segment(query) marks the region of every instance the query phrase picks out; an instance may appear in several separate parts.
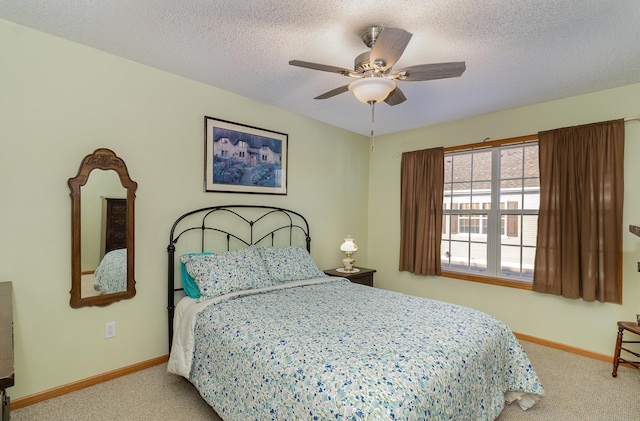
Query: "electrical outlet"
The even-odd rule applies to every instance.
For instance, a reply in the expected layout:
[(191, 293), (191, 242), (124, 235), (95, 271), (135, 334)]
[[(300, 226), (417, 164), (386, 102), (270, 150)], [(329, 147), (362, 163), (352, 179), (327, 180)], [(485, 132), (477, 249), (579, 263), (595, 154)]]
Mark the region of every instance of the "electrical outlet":
[(115, 337), (116, 333), (116, 322), (107, 322), (109, 323), (105, 323), (104, 334), (104, 338), (111, 338)]

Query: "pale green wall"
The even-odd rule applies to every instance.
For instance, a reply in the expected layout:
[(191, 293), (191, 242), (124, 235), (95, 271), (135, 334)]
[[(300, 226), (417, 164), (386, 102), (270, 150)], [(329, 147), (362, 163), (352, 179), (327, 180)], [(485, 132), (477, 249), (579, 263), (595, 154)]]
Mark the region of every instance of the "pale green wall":
[(636, 271), (636, 262), (640, 260), (640, 238), (628, 232), (628, 224), (640, 225), (640, 196), (637, 191), (640, 177), (640, 121), (626, 123), (624, 231), (623, 256), (623, 305), (591, 303), (517, 289), (439, 277), (421, 277), (398, 271), (399, 239), (400, 161), (402, 152), (436, 147), (482, 142), (485, 138), (498, 139), (534, 134), (538, 131), (640, 115), (640, 84), (629, 86), (496, 113), (377, 138), (376, 152), (372, 154), (369, 170), (369, 228), (368, 265), (377, 268), (376, 286), (455, 303), (479, 309), (496, 316), (506, 322), (514, 331), (607, 355), (613, 355), (617, 320), (635, 320), (636, 313), (640, 313), (640, 276)]
[[(166, 250), (170, 226), (181, 213), (202, 206), (235, 203), (254, 203), (287, 207), (305, 214), (311, 223), (312, 253), (321, 268), (337, 267), (342, 257), (338, 247), (346, 234), (351, 234), (363, 245), (367, 244), (368, 144), (367, 138), (283, 110), (4, 21), (0, 20), (0, 255), (0, 281), (14, 281), (14, 309), (16, 384), (8, 393), (15, 399), (166, 354)], [(136, 206), (136, 297), (105, 307), (73, 309), (69, 306), (71, 249), (70, 222), (71, 203), (66, 180), (76, 175), (82, 157), (101, 147), (110, 148), (126, 162), (132, 179), (138, 183)], [(289, 180), (287, 196), (210, 193), (203, 193), (203, 129), (205, 115), (289, 134)], [(104, 323), (117, 322), (116, 338), (103, 340)], [(366, 264), (366, 246), (356, 256), (361, 264)], [(340, 193), (344, 191), (352, 192), (349, 198)]]

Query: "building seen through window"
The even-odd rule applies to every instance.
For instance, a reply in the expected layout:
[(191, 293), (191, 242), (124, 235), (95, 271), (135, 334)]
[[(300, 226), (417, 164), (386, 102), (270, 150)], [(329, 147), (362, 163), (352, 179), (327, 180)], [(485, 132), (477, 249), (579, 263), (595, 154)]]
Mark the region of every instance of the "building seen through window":
[(445, 153), (445, 164), (442, 245), (442, 270), (498, 278), (531, 283), (533, 276), (540, 190), (537, 141), (468, 151)]

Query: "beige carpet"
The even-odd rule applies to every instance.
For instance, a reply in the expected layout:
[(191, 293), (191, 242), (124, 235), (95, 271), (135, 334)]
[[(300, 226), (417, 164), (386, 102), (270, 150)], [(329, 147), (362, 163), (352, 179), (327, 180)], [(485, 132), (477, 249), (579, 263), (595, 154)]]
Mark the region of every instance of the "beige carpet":
[[(541, 420), (640, 421), (640, 377), (637, 370), (621, 367), (616, 378), (611, 377), (611, 364), (526, 342), (522, 342), (546, 390), (546, 395), (536, 406), (524, 412), (515, 404), (507, 405), (499, 417), (499, 421)], [(211, 421), (221, 420), (216, 413), (207, 405), (188, 381), (166, 372), (166, 364), (155, 367), (11, 412), (11, 421), (103, 421), (124, 420), (128, 421), (167, 420)]]
[(507, 405), (498, 419), (499, 421), (554, 420), (572, 421), (577, 420), (604, 421), (640, 421), (640, 377), (637, 369), (619, 367), (617, 379), (611, 376), (612, 364), (526, 342), (521, 341), (545, 389), (546, 396), (530, 409), (524, 412), (515, 404)]

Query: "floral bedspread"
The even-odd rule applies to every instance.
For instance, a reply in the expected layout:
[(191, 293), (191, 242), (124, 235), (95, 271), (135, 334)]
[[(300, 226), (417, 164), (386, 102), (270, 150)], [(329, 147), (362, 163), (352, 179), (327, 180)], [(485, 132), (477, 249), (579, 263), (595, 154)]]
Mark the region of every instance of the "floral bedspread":
[(195, 325), (195, 349), (190, 378), (206, 401), (226, 420), (494, 420), (504, 408), (506, 391), (523, 392), (535, 400), (544, 394), (543, 388), (523, 349), (506, 325), (492, 316), (464, 307), (359, 285), (333, 277), (326, 282), (235, 297), (209, 306), (199, 313)]
[(94, 289), (101, 292), (102, 294), (106, 294), (126, 291), (127, 287), (127, 249), (117, 249), (106, 253), (94, 273), (95, 279)]

